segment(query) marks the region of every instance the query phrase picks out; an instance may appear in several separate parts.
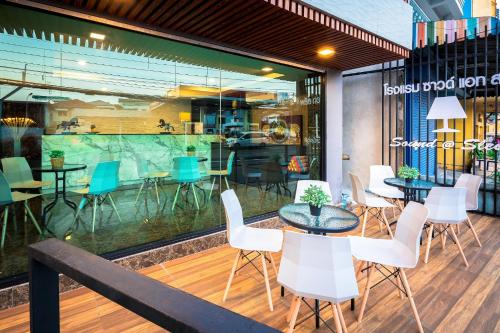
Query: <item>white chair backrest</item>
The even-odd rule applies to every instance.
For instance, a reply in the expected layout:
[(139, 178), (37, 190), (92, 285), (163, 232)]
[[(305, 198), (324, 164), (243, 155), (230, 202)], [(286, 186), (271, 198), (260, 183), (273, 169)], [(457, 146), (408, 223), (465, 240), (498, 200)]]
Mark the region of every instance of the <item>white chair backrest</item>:
[(467, 219), (466, 206), (466, 197), (467, 189), (463, 188), (443, 187), (434, 187), (429, 193), (425, 203), (425, 206), (429, 211), (428, 219), (438, 222), (455, 223), (460, 223)]
[(462, 187), (467, 189), (466, 200), (466, 210), (478, 210), (478, 194), (480, 186), (482, 182), (482, 177), (477, 175), (467, 174), (462, 174), (458, 179), (455, 185), (455, 188)]
[(227, 231), (227, 235), (230, 245), (232, 245), (232, 237), (234, 241), (234, 236), (238, 229), (244, 228), (243, 214), (241, 206), (237, 196), (233, 189), (224, 191), (221, 195), (225, 210), (226, 217)]
[(409, 202), (404, 209), (398, 219), (395, 235), (395, 239), (407, 247), (415, 256), (415, 260), (414, 265), (416, 266), (419, 256), (420, 238), (423, 228), (428, 216), (428, 209), (422, 204), (415, 202)]
[(329, 183), (324, 181), (312, 180), (301, 180), (297, 182), (297, 184), (295, 198), (294, 202), (297, 203), (303, 203), (300, 199), (304, 194), (305, 190), (311, 185), (318, 186), (328, 195), (332, 198)]
[(384, 179), (389, 178), (395, 178), (394, 172), (391, 166), (385, 165), (370, 165), (370, 174), (369, 189), (383, 188), (387, 188), (394, 189), (388, 185), (384, 183)]
[(336, 238), (317, 235), (285, 231), (283, 249), (278, 276), (278, 281), (300, 295), (315, 294), (323, 295), (331, 298), (342, 299), (354, 297), (359, 293), (355, 276), (349, 239), (345, 237)]
[(349, 174), (351, 180), (352, 188), (352, 194), (353, 200), (359, 204), (366, 204), (366, 197), (365, 190), (362, 184), (360, 179), (357, 175), (350, 173)]
[(1, 161), (4, 174), (9, 184), (12, 184), (22, 182), (32, 182), (33, 178), (32, 171), (27, 161), (24, 157), (12, 157), (8, 158), (3, 158)]

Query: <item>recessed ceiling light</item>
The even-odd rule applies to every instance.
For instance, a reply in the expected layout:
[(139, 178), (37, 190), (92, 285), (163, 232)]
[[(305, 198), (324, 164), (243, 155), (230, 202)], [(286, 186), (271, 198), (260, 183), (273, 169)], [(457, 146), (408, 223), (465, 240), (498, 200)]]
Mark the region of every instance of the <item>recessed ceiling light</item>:
[(80, 66), (84, 66), (88, 63), (84, 60), (78, 60), (77, 62)]
[(96, 39), (99, 40), (103, 40), (105, 39), (105, 35), (103, 34), (96, 33), (92, 32), (91, 34), (90, 32), (90, 38)]
[(102, 86), (101, 91), (108, 91), (108, 88), (107, 87), (103, 87)]
[(264, 72), (269, 72), (273, 71), (273, 68), (271, 67), (263, 67), (261, 70)]
[(334, 54), (336, 52), (331, 48), (323, 48), (318, 51), (318, 53), (319, 55), (324, 56), (330, 56)]

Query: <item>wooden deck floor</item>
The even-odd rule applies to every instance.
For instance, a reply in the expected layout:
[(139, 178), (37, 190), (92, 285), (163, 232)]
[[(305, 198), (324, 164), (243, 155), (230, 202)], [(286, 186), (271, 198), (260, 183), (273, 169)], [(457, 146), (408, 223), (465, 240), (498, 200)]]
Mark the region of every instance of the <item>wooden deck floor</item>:
[[(438, 240), (432, 247), (429, 264), (424, 264), (422, 259), (416, 269), (406, 271), (422, 321), (425, 332), (482, 332), (500, 332), (500, 219), (491, 217), (474, 215), (472, 219), (483, 245), (480, 249), (474, 242), (471, 232), (463, 227), (459, 237), (470, 264), (469, 268), (465, 267), (455, 245), (448, 241), (446, 249), (442, 250)], [(144, 274), (217, 304), (221, 304), (222, 295), (236, 250), (224, 246), (141, 270)], [(61, 295), (61, 328), (63, 332), (161, 332), (161, 329), (85, 288)], [(385, 282), (371, 291), (363, 322), (359, 325), (354, 318), (358, 310), (350, 312), (348, 301), (341, 306), (350, 332), (418, 332), (407, 299), (401, 300), (391, 282)], [(291, 297), (289, 293), (281, 299), (279, 287), (272, 272), (271, 283), (275, 308), (274, 313), (268, 310), (263, 280), (248, 267), (235, 277), (228, 301), (222, 305), (234, 311), (282, 330), (286, 329), (285, 315), (289, 308)], [(24, 305), (0, 312), (0, 332), (29, 332), (29, 320), (28, 307)], [(325, 326), (315, 331), (313, 319), (309, 319), (297, 327), (296, 332), (328, 332)], [(383, 237), (373, 221), (368, 231), (368, 236)], [(324, 316), (329, 324), (333, 325), (330, 312), (325, 309)], [(302, 305), (299, 317), (307, 315), (307, 308)], [(364, 288), (364, 279), (359, 281), (360, 293)]]

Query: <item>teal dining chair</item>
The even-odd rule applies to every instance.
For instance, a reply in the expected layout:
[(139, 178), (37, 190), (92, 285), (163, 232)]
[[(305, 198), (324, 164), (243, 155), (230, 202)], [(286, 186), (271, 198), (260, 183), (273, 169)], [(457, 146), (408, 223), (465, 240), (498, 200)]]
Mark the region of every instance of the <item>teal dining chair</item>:
[(76, 223), (80, 213), (87, 203), (88, 202), (93, 202), (92, 229), (92, 233), (94, 232), (97, 207), (102, 205), (106, 199), (109, 199), (110, 203), (120, 222), (122, 221), (113, 199), (111, 193), (116, 191), (119, 186), (119, 173), (120, 161), (107, 161), (97, 163), (90, 182), (89, 187), (73, 191), (77, 193), (82, 194), (82, 198), (78, 207), (75, 217), (74, 223)]
[(0, 206), (4, 206), (3, 213), (3, 222), (1, 238), (0, 244), (0, 248), (3, 249), (4, 248), (9, 212), (9, 207), (14, 203), (24, 201), (24, 206), (25, 222), (27, 216), (28, 216), (40, 235), (42, 233), (41, 229), (36, 220), (29, 206), (28, 201), (29, 200), (41, 195), (39, 194), (33, 194), (17, 192), (12, 192), (8, 182), (4, 174), (0, 170)]
[(172, 212), (175, 208), (181, 188), (186, 188), (188, 193), (190, 188), (192, 189), (195, 202), (197, 210), (199, 210), (199, 204), (196, 192), (196, 188), (195, 183), (201, 180), (201, 175), (199, 167), (198, 157), (192, 156), (174, 157), (174, 166), (173, 177), (178, 184), (176, 192), (173, 203), (171, 208)]
[(234, 157), (235, 157), (235, 152), (231, 152), (229, 155), (227, 162), (226, 169), (220, 170), (209, 170), (208, 175), (213, 177), (212, 185), (210, 191), (209, 198), (211, 198), (217, 177), (215, 176), (224, 177), (225, 183), (228, 190), (230, 189), (229, 183), (228, 182), (228, 178), (232, 173)]

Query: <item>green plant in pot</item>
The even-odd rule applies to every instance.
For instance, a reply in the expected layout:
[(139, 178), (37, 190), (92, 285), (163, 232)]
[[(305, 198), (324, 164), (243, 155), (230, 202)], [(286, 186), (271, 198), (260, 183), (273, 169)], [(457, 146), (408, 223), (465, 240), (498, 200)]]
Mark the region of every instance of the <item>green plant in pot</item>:
[(300, 197), (300, 200), (305, 203), (309, 204), (310, 211), (311, 215), (316, 216), (320, 216), (322, 207), (327, 203), (331, 202), (331, 197), (326, 193), (322, 190), (320, 186), (311, 185), (304, 191), (304, 195)]
[(188, 157), (189, 156), (194, 156), (196, 152), (196, 147), (193, 145), (188, 145), (186, 149)]
[(417, 168), (413, 168), (406, 165), (405, 165), (398, 170), (398, 177), (400, 178), (404, 178), (406, 182), (411, 182), (415, 179), (419, 179), (418, 178), (420, 174), (418, 169)]
[(53, 169), (59, 169), (63, 168), (64, 162), (64, 151), (58, 150), (52, 150), (49, 155), (49, 156), (51, 159), (51, 164)]

